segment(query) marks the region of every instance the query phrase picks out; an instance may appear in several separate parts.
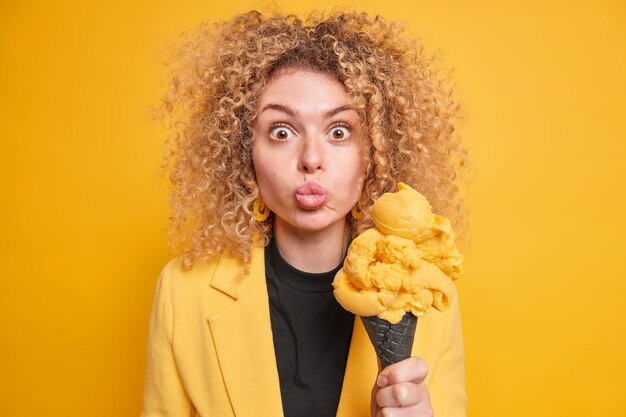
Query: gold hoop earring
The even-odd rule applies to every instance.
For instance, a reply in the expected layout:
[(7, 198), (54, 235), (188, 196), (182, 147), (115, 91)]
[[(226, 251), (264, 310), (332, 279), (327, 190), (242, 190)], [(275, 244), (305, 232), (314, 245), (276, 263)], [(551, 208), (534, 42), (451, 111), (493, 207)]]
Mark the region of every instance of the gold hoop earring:
[(255, 200), (253, 206), (253, 211), (255, 215), (255, 220), (258, 222), (264, 222), (268, 217), (270, 213), (270, 209), (266, 207), (262, 200), (260, 196), (258, 196)]
[(364, 213), (359, 209), (360, 204), (364, 198), (364, 193), (362, 193), (354, 207), (352, 208), (350, 212), (353, 218), (357, 219), (357, 220), (361, 219), (365, 217)]

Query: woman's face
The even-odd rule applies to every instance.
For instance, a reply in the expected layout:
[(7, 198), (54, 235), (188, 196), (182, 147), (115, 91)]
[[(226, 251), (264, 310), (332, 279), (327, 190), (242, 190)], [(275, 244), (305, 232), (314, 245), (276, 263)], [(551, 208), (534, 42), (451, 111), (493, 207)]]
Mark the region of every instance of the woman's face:
[(276, 215), (276, 227), (292, 228), (300, 231), (319, 232), (331, 227), (345, 227), (346, 215), (356, 203), (362, 190), (365, 173), (364, 145), (365, 141), (359, 115), (352, 107), (344, 86), (331, 76), (315, 71), (299, 69), (281, 70), (273, 76), (259, 100), (259, 113), (255, 124), (252, 154), (257, 181), (263, 201)]

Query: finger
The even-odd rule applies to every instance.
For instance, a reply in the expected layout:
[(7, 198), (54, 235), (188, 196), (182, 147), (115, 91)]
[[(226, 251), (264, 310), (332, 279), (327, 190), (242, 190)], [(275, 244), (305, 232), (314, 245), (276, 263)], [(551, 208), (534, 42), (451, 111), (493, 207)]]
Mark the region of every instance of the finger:
[(409, 407), (417, 405), (421, 403), (429, 402), (429, 395), (424, 383), (417, 384), (410, 382), (400, 382), (384, 388), (380, 388), (375, 394), (375, 399), (378, 407)]
[(409, 382), (420, 383), (425, 379), (428, 372), (428, 367), (425, 361), (418, 357), (412, 357), (388, 366), (380, 372), (377, 382), (380, 387), (382, 387), (400, 382)]
[(433, 412), (432, 408), (429, 403), (422, 403), (412, 407), (401, 408), (397, 408), (389, 407), (379, 409), (375, 417), (417, 417), (415, 416), (424, 417), (433, 417)]

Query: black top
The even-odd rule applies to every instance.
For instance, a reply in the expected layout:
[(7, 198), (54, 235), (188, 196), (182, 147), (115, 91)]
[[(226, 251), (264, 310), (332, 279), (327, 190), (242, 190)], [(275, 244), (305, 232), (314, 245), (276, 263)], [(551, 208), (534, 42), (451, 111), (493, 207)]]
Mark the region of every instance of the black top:
[(333, 295), (332, 280), (342, 264), (333, 270), (325, 273), (307, 273), (294, 268), (283, 259), (273, 238), (265, 251), (265, 262), (272, 331), (280, 383), (284, 417), (335, 417), (339, 401), (354, 321), (354, 315), (346, 311), (338, 304)]

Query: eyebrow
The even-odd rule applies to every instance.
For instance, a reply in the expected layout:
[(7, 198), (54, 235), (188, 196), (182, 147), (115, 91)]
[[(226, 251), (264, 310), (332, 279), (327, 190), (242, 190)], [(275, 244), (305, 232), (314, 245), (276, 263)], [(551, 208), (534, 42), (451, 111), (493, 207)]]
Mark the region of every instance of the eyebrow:
[[(259, 114), (266, 110), (271, 109), (277, 110), (282, 112), (292, 117), (300, 117), (299, 113), (290, 107), (285, 105), (269, 103), (263, 108)], [(323, 114), (324, 118), (328, 119), (341, 112), (355, 109), (351, 106), (347, 104), (331, 109)]]

